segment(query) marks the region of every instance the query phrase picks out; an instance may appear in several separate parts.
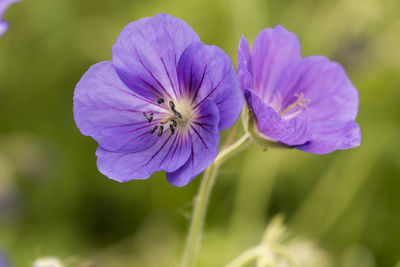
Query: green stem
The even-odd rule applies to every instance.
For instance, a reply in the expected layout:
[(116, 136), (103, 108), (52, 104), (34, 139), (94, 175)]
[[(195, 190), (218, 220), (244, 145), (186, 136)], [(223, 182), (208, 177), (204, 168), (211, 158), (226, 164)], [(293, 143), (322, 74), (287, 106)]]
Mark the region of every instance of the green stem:
[(198, 251), (199, 251), (206, 212), (212, 188), (215, 182), (218, 170), (223, 161), (237, 152), (246, 145), (250, 143), (250, 137), (247, 133), (240, 138), (240, 139), (230, 146), (219, 153), (214, 162), (209, 166), (205, 172), (197, 195), (194, 201), (194, 209), (191, 220), (182, 262), (180, 267), (190, 267), (195, 266)]

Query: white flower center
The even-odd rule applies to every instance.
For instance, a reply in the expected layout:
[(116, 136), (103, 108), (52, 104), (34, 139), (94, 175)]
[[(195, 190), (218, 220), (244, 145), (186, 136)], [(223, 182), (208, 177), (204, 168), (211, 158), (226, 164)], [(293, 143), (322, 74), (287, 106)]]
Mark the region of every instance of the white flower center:
[[(157, 131), (157, 135), (160, 136), (166, 131), (169, 130), (172, 136), (177, 131), (184, 132), (188, 129), (191, 123), (195, 117), (195, 113), (193, 109), (193, 105), (189, 99), (180, 99), (180, 101), (175, 104), (174, 100), (169, 100), (166, 102), (161, 97), (157, 101), (158, 104), (163, 104), (167, 106), (170, 112), (165, 113), (167, 116), (161, 120), (161, 121), (151, 128), (150, 135)], [(150, 124), (153, 120), (153, 113), (148, 114), (144, 112), (143, 114)]]

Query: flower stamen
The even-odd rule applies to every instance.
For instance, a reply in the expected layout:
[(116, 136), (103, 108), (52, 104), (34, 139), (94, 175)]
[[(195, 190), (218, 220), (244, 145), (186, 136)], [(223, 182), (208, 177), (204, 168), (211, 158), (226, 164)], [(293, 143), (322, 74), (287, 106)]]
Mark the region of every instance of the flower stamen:
[(172, 111), (176, 110), (175, 109), (175, 103), (173, 101), (169, 101), (169, 105)]
[(175, 103), (173, 101), (169, 101), (170, 107), (175, 116), (179, 118), (179, 119), (183, 119), (182, 118), (181, 112), (180, 114), (175, 108)]
[(160, 137), (163, 133), (164, 126), (163, 128), (162, 124), (160, 127), (157, 135)]
[[(150, 134), (154, 133), (157, 129), (159, 129), (157, 134), (159, 137), (163, 134), (164, 130), (164, 126), (163, 125), (168, 123), (170, 121), (169, 128), (172, 136), (174, 134), (178, 125), (178, 120), (182, 120), (182, 116), (181, 113), (176, 110), (176, 106), (174, 102), (173, 101), (169, 101), (169, 105), (170, 109), (173, 113), (172, 115), (164, 119), (159, 122), (159, 125), (154, 126), (152, 130), (151, 129)], [(153, 119), (154, 113), (150, 113), (149, 115), (145, 112), (143, 112), (144, 117), (148, 120), (149, 124)], [(160, 98), (157, 101), (158, 105), (164, 103), (164, 99)]]
[(150, 132), (150, 134), (154, 133), (155, 131), (158, 127), (157, 124)]
[(154, 113), (150, 113), (150, 115), (147, 115), (144, 111), (143, 113), (144, 117), (148, 120), (149, 124), (153, 119), (153, 117)]
[(175, 129), (173, 124), (170, 124), (169, 126), (170, 128), (171, 134), (172, 136), (175, 132)]
[(292, 110), (298, 106), (301, 108), (303, 108), (305, 110), (307, 108), (306, 104), (310, 102), (310, 99), (302, 99), (304, 98), (304, 94), (302, 92), (299, 94), (295, 93), (294, 96), (296, 96), (298, 98), (296, 102), (289, 106), (278, 114), (282, 115), (281, 116), (287, 113)]
[(182, 117), (181, 113), (177, 112), (179, 111), (174, 110), (173, 113), (174, 111), (175, 116), (179, 118), (180, 119), (182, 119)]

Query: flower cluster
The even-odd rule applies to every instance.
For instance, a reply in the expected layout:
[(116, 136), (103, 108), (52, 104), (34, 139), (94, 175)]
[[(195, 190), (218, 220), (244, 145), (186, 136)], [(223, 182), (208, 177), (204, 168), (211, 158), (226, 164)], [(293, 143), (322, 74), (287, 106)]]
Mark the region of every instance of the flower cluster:
[(93, 137), (99, 144), (96, 154), (98, 167), (101, 172), (110, 178), (122, 182), (134, 179), (147, 179), (153, 172), (161, 170), (166, 172), (168, 181), (175, 186), (184, 186), (212, 163), (217, 155), (219, 142), (219, 132), (232, 126), (238, 119), (245, 99), (250, 115), (248, 131), (258, 143), (277, 144), (317, 154), (329, 153), (335, 150), (352, 148), (360, 144), (360, 130), (355, 120), (358, 109), (358, 94), (341, 66), (321, 56), (301, 57), (300, 45), (296, 36), (280, 26), (262, 31), (256, 39), (251, 53), (246, 39), (242, 37), (239, 47), (238, 74), (234, 71), (231, 60), (220, 48), (203, 44), (196, 33), (184, 21), (165, 14), (161, 14), (130, 23), (121, 32), (113, 48), (112, 60), (96, 64), (87, 71), (76, 86), (74, 98), (74, 115), (77, 126), (83, 134)]

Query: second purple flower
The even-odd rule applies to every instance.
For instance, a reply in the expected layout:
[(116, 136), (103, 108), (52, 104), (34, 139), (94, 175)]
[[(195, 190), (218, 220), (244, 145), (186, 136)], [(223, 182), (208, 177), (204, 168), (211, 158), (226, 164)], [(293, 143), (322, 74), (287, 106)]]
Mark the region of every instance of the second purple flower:
[(122, 182), (134, 179), (147, 179), (153, 172), (161, 170), (166, 172), (168, 181), (175, 186), (184, 186), (213, 162), (218, 152), (219, 138), (219, 131), (226, 129), (235, 123), (239, 116), (242, 108), (243, 98), (230, 58), (220, 48), (203, 44), (196, 33), (184, 21), (165, 14), (160, 14), (153, 17), (144, 18), (126, 26), (120, 34), (113, 48), (113, 59), (93, 65), (84, 75), (76, 87), (74, 98), (74, 116), (78, 127), (83, 134), (93, 137), (99, 144), (96, 154), (98, 167), (101, 172), (110, 178)]
[(361, 137), (360, 129), (355, 120), (358, 110), (358, 92), (347, 76), (342, 66), (322, 56), (301, 57), (300, 43), (296, 36), (281, 26), (265, 29), (256, 37), (251, 53), (246, 39), (242, 37), (239, 47), (238, 74), (241, 85), (255, 124), (257, 138), (281, 144), (311, 153), (324, 154), (337, 150), (349, 149), (360, 145)]

